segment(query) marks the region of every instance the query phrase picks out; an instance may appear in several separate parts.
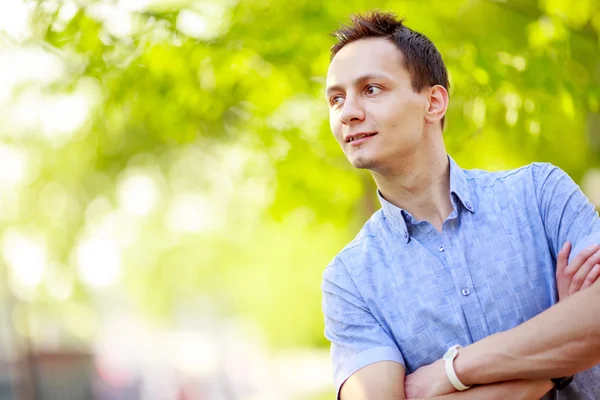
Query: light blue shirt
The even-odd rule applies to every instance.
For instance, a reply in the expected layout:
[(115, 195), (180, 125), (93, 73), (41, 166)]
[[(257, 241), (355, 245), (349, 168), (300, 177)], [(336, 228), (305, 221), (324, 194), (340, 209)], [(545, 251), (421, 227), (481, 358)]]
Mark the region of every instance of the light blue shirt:
[[(450, 188), (453, 211), (443, 224), (441, 234), (427, 221), (418, 221), (406, 211), (391, 204), (379, 194), (382, 207), (366, 223), (355, 239), (338, 254), (322, 274), (323, 310), (325, 317), (325, 335), (330, 342), (335, 384), (338, 390), (343, 382), (358, 369), (378, 361), (395, 361), (405, 366), (407, 374), (439, 359), (450, 346), (457, 344), (465, 346), (495, 333), (513, 328), (542, 312), (558, 301), (555, 272), (557, 254), (567, 239), (576, 245), (596, 234), (600, 243), (600, 219), (594, 207), (566, 173), (551, 164), (535, 163), (512, 171), (492, 172), (477, 170), (463, 170), (450, 158)], [(576, 380), (556, 397), (563, 399), (600, 399), (600, 366), (576, 375)]]

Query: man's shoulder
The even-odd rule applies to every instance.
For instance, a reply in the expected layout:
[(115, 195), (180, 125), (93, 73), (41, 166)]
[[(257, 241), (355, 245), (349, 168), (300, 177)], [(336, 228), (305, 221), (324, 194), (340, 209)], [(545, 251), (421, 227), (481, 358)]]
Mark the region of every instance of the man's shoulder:
[(351, 241), (336, 255), (339, 257), (351, 257), (357, 253), (355, 252), (361, 252), (373, 245), (373, 241), (378, 241), (378, 237), (381, 235), (382, 229), (381, 225), (384, 221), (385, 217), (382, 209), (379, 209), (368, 219), (352, 241)]
[(486, 187), (491, 187), (497, 184), (524, 185), (534, 185), (543, 184), (544, 180), (555, 171), (562, 171), (557, 167), (550, 163), (546, 162), (535, 162), (516, 168), (507, 170), (491, 171), (479, 169), (464, 169), (463, 171), (468, 182)]
[(382, 209), (379, 209), (367, 220), (361, 229), (351, 241), (340, 250), (328, 266), (328, 268), (336, 266), (348, 268), (351, 274), (354, 264), (359, 264), (357, 261), (369, 255), (368, 253), (375, 251), (380, 247), (381, 237), (385, 217)]

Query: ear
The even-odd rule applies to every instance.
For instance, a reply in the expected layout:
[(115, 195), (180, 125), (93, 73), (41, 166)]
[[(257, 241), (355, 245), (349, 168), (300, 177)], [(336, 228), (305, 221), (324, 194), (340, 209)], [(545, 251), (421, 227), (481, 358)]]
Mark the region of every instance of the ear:
[(425, 116), (425, 120), (429, 123), (434, 124), (441, 120), (444, 116), (447, 110), (449, 99), (448, 92), (442, 85), (436, 85), (429, 89), (428, 101), (428, 105)]

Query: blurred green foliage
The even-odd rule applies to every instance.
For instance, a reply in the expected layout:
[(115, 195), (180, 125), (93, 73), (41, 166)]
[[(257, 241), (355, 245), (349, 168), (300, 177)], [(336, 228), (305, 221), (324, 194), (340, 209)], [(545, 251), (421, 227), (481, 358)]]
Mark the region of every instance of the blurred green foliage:
[[(403, 15), (408, 26), (429, 36), (443, 55), (451, 76), (450, 108), (444, 133), (449, 153), (465, 168), (509, 169), (532, 161), (551, 161), (579, 180), (590, 167), (600, 167), (600, 3), (595, 0), (538, 0), (307, 1), (279, 2), (214, 0), (155, 2), (135, 10), (110, 2), (38, 0), (30, 35), (23, 41), (2, 37), (3, 49), (41, 49), (59, 60), (63, 69), (53, 80), (24, 82), (11, 91), (12, 105), (36, 92), (39, 96), (82, 95), (89, 100), (86, 117), (72, 132), (57, 136), (39, 134), (43, 127), (4, 121), (1, 141), (26, 155), (28, 173), (2, 197), (2, 229), (39, 238), (44, 245), (46, 265), (41, 282), (26, 289), (12, 288), (28, 307), (63, 323), (65, 335), (85, 339), (94, 333), (69, 321), (74, 318), (94, 320), (94, 310), (103, 307), (116, 285), (127, 294), (126, 301), (167, 322), (180, 306), (199, 297), (210, 299), (214, 311), (223, 315), (246, 315), (260, 323), (275, 346), (324, 346), (320, 287), (321, 271), (377, 207), (373, 183), (366, 172), (352, 170), (329, 132), (327, 108), (323, 93), (332, 30), (352, 13), (376, 7)], [(86, 238), (106, 234), (116, 242), (119, 276), (103, 286), (86, 283), (78, 255)], [(56, 277), (73, 290), (58, 296)], [(156, 200), (144, 211), (134, 211), (143, 207), (149, 195)], [(96, 255), (114, 247), (99, 245)], [(1, 115), (16, 112), (9, 106)]]

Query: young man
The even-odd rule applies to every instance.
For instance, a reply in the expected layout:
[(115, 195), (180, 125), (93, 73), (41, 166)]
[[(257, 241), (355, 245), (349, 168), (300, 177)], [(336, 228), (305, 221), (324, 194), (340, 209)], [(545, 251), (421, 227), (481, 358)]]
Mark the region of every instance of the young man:
[[(478, 170), (462, 170), (445, 152), (442, 132), (448, 101), (448, 77), (442, 58), (432, 43), (424, 36), (405, 27), (393, 14), (376, 12), (363, 16), (354, 16), (351, 23), (336, 32), (326, 90), (332, 132), (353, 167), (369, 169), (377, 185), (382, 208), (369, 219), (356, 238), (341, 251), (324, 271), (322, 288), (326, 338), (330, 339), (336, 386), (341, 400), (374, 399), (378, 400), (435, 397), (441, 399), (538, 399), (548, 393), (547, 398), (574, 399), (600, 399), (600, 322), (600, 245), (600, 218), (592, 205), (566, 173), (549, 164), (535, 163), (513, 171), (492, 173)], [(588, 243), (587, 248), (569, 260), (571, 244)], [(573, 373), (576, 379), (560, 393), (552, 389), (564, 386)]]

